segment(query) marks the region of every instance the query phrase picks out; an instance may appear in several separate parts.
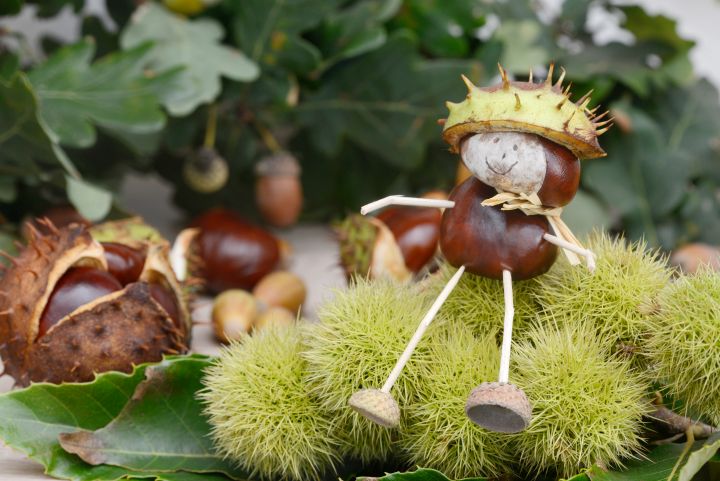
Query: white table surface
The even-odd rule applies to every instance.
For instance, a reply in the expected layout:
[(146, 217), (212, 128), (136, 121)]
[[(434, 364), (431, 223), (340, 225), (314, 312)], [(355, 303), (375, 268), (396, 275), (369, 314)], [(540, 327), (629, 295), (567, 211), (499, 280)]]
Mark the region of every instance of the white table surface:
[[(338, 264), (338, 250), (332, 234), (326, 227), (316, 226), (301, 226), (279, 234), (293, 245), (294, 254), (287, 268), (302, 277), (308, 288), (308, 297), (303, 309), (305, 316), (312, 319), (318, 306), (332, 294), (332, 289), (345, 286), (344, 274)], [(45, 481), (52, 479), (44, 475), (42, 466), (27, 459), (22, 455), (5, 446), (0, 446), (0, 481)], [(205, 354), (216, 354), (219, 348), (212, 335), (209, 325), (197, 324), (193, 330), (192, 351)], [(200, 300), (192, 316), (198, 321), (208, 321), (210, 302)], [(4, 375), (0, 380), (0, 393), (11, 389), (12, 379)]]

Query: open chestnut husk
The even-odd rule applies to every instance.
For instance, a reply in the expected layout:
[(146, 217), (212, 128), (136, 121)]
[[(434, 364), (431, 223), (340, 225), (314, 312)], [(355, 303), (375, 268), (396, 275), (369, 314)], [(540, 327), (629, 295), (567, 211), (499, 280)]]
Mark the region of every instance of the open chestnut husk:
[[(161, 360), (163, 355), (186, 352), (189, 342), (191, 323), (181, 287), (170, 268), (167, 256), (169, 248), (166, 242), (145, 243), (127, 250), (110, 247), (107, 253), (102, 243), (93, 238), (86, 226), (76, 224), (60, 229), (47, 222), (49, 234), (41, 234), (31, 226), (28, 244), (14, 259), (0, 282), (0, 350), (6, 371), (21, 387), (33, 382), (82, 382), (92, 380), (96, 373), (113, 370), (130, 372), (134, 364)], [(130, 256), (121, 263), (121, 271), (109, 269), (109, 263), (115, 263), (126, 254)], [(119, 271), (125, 276), (122, 281), (116, 277)]]
[(234, 212), (225, 209), (217, 208), (208, 211), (195, 219), (191, 224), (191, 228), (183, 230), (178, 236), (173, 247), (173, 263), (180, 278), (189, 277), (200, 279), (208, 292), (218, 293), (231, 289), (251, 290), (262, 278), (277, 268), (281, 260), (281, 242), (274, 235), (262, 228), (250, 223)]

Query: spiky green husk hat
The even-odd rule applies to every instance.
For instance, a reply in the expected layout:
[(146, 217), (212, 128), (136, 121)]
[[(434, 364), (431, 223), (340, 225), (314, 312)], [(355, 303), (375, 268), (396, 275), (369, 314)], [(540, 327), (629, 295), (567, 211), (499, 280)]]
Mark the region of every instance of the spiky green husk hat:
[(462, 77), (468, 88), (468, 94), (465, 100), (459, 103), (446, 102), (450, 114), (443, 122), (443, 138), (449, 144), (452, 152), (459, 153), (461, 140), (470, 134), (486, 132), (513, 131), (537, 134), (567, 148), (581, 160), (606, 156), (596, 138), (610, 127), (612, 119), (603, 120), (608, 112), (596, 116), (597, 108), (589, 110), (590, 91), (575, 102), (570, 101), (570, 85), (564, 88), (562, 84), (565, 74), (564, 68), (557, 82), (553, 84), (553, 63), (549, 68), (547, 79), (541, 83), (533, 83), (531, 74), (528, 82), (509, 81), (505, 70), (498, 64), (502, 80), (501, 84), (485, 88), (476, 87), (466, 76)]

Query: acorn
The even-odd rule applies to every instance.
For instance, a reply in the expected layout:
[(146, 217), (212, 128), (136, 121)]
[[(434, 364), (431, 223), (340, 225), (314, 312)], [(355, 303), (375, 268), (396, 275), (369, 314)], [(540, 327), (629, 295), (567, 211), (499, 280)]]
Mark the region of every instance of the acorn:
[(252, 292), (257, 299), (269, 306), (281, 307), (291, 312), (297, 312), (305, 300), (307, 292), (304, 282), (297, 275), (287, 271), (276, 271), (265, 276), (255, 287)]
[(356, 276), (374, 278), (385, 278), (400, 282), (404, 282), (410, 279), (411, 273), (408, 269), (399, 246), (392, 233), (384, 223), (376, 218), (353, 214), (334, 226), (340, 248), (340, 262), (345, 271), (348, 281)]
[(223, 188), (227, 183), (229, 176), (229, 169), (227, 161), (221, 156), (217, 152), (214, 148), (201, 147), (195, 154), (188, 157), (184, 162), (182, 171), (184, 180), (189, 187), (198, 192), (207, 194), (215, 192)]
[(15, 257), (0, 283), (0, 337), (6, 341), (0, 347), (6, 371), (21, 387), (33, 382), (82, 382), (92, 380), (97, 372), (113, 370), (130, 372), (135, 364), (160, 360), (164, 354), (185, 352), (188, 348), (191, 324), (182, 290), (169, 265), (167, 242), (147, 242), (134, 247), (97, 242), (86, 226), (75, 224), (59, 229), (48, 221), (43, 221), (50, 234), (43, 235), (29, 225), (29, 244)]
[(240, 289), (231, 289), (222, 293), (215, 298), (212, 309), (212, 323), (214, 335), (219, 342), (223, 343), (227, 343), (241, 339), (243, 335), (249, 333), (258, 314), (258, 307), (256, 299), (248, 292)]
[(180, 277), (186, 276), (199, 278), (209, 292), (219, 293), (229, 289), (239, 289), (250, 290), (264, 277), (277, 268), (281, 260), (280, 241), (272, 233), (250, 223), (234, 212), (219, 207), (205, 212), (191, 223), (191, 230), (185, 229), (179, 234), (173, 247), (173, 263)]
[(296, 223), (302, 209), (303, 201), (302, 186), (300, 180), (301, 168), (296, 158), (288, 152), (279, 152), (260, 160), (255, 167), (255, 172), (257, 177), (255, 190), (257, 206), (266, 222), (277, 227), (288, 227)]
[(670, 264), (677, 267), (685, 274), (694, 274), (703, 266), (711, 269), (715, 271), (720, 271), (720, 248), (706, 244), (700, 243), (689, 243), (675, 250), (670, 257)]

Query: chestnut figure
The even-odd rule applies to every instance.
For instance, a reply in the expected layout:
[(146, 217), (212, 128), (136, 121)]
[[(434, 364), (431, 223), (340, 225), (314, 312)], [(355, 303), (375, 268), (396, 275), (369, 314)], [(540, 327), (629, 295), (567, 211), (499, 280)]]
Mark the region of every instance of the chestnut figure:
[(605, 156), (596, 139), (608, 128), (611, 120), (600, 121), (606, 114), (597, 116), (588, 108), (589, 94), (574, 103), (569, 100), (569, 89), (562, 89), (563, 71), (559, 80), (553, 85), (551, 64), (545, 83), (533, 84), (532, 73), (528, 82), (510, 82), (505, 71), (499, 66), (502, 84), (484, 89), (478, 88), (463, 76), (469, 92), (462, 103), (447, 103), (450, 115), (438, 123), (444, 126), (443, 135), (452, 152), (459, 153), (471, 176), (455, 188), (448, 201), (391, 196), (369, 204), (360, 209), (363, 214), (391, 205), (444, 208), (440, 237), (441, 248), (449, 263), (458, 268), (424, 318), (381, 389), (362, 389), (349, 399), (349, 406), (369, 419), (383, 426), (396, 426), (399, 421), (399, 408), (390, 391), (430, 323), (465, 271), (477, 275), (503, 280), (505, 308), (503, 337), (498, 382), (484, 382), (471, 391), (466, 404), (466, 414), (475, 423), (489, 430), (511, 433), (524, 430), (531, 420), (532, 408), (524, 392), (508, 381), (514, 309), (512, 287), (512, 279), (528, 279), (545, 273), (552, 266), (560, 246), (574, 265), (584, 258), (590, 271), (594, 270), (594, 255), (582, 246), (559, 218), (561, 207), (569, 203), (578, 191), (580, 175), (579, 159)]

